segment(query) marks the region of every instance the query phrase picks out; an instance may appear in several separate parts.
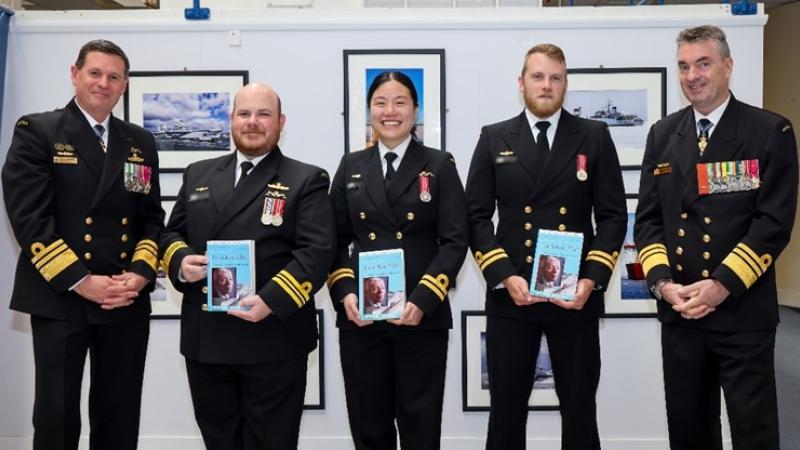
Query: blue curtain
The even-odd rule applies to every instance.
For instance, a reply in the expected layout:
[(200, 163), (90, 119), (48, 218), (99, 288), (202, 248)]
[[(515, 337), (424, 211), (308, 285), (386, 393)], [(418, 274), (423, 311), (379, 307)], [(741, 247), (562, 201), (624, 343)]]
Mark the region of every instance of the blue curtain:
[[(3, 97), (5, 76), (6, 61), (8, 34), (10, 17), (14, 14), (13, 11), (0, 7), (0, 118), (2, 118)], [(0, 120), (0, 125), (1, 127), (2, 120)]]

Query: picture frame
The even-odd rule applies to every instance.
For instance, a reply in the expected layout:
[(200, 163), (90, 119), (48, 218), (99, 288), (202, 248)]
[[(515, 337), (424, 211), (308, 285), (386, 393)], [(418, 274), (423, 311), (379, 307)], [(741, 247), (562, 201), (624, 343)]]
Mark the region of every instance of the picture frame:
[(626, 199), (628, 214), (628, 221), (626, 234), (618, 261), (613, 272), (606, 293), (604, 318), (655, 318), (657, 310), (656, 301), (651, 297), (641, 265), (638, 261), (638, 252), (633, 237), (633, 228), (635, 224), (635, 213), (638, 199)]
[(324, 309), (316, 309), (316, 314), (319, 333), (318, 346), (308, 356), (306, 389), (305, 393), (303, 410), (325, 410), (324, 379)]
[(621, 167), (624, 189), (627, 198), (637, 198), (640, 181), (641, 170), (641, 166), (634, 166), (623, 166)]
[(124, 116), (127, 121), (142, 126), (154, 135), (158, 152), (161, 172), (171, 172), (183, 170), (189, 163), (229, 153), (234, 147), (230, 132), (230, 114), (236, 92), (249, 81), (249, 72), (245, 70), (227, 71), (133, 71), (129, 73), (128, 87), (124, 96)]
[[(150, 295), (151, 311), (150, 318), (154, 320), (175, 319), (180, 319), (183, 294), (176, 290), (172, 283), (167, 277), (163, 269), (159, 265), (154, 290)], [(173, 196), (162, 196), (162, 207), (165, 211), (165, 225), (168, 220), (177, 198)]]
[(382, 72), (388, 70), (400, 71), (409, 76), (413, 81), (419, 97), (419, 107), (416, 132), (418, 140), (428, 147), (442, 149), (446, 148), (445, 105), (445, 74), (444, 49), (390, 49), (386, 50), (343, 50), (344, 68), (344, 122), (345, 152), (357, 151), (365, 148), (372, 135), (367, 97), (369, 87), (373, 79)]
[[(490, 398), (488, 386), (488, 370), (486, 360), (485, 334), (486, 330), (486, 315), (484, 311), (466, 310), (461, 313), (462, 355), (462, 411), (488, 411), (490, 407)], [(554, 411), (559, 409), (558, 398), (556, 394), (552, 369), (549, 358), (549, 352), (540, 351), (540, 357), (534, 369), (537, 373), (536, 378), (529, 402), (529, 411), (543, 410)], [(546, 339), (543, 335), (543, 349), (546, 349)]]
[(634, 67), (632, 68), (582, 68), (568, 69), (568, 88), (564, 103), (564, 109), (577, 116), (605, 122), (609, 125), (609, 130), (616, 147), (621, 166), (638, 166), (642, 164), (647, 135), (651, 126), (666, 115), (666, 67)]

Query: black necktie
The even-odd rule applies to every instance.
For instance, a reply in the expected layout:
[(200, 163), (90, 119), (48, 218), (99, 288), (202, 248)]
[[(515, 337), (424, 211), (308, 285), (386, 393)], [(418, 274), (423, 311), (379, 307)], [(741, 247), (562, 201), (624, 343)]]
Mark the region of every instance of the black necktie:
[(387, 152), (384, 156), (387, 163), (387, 167), (385, 177), (385, 184), (388, 185), (392, 179), (396, 172), (393, 166), (393, 163), (396, 159), (399, 156), (393, 152)]
[(96, 124), (93, 128), (95, 133), (99, 139), (103, 151), (106, 152), (106, 147), (105, 142), (103, 138), (105, 131), (105, 127), (101, 124)]
[(243, 161), (240, 165), (241, 169), (241, 173), (237, 182), (234, 189), (237, 189), (239, 185), (241, 185), (242, 182), (248, 174), (248, 173), (254, 166), (253, 162), (247, 161)]
[(537, 142), (541, 152), (544, 154), (549, 154), (550, 150), (549, 142), (547, 136), (547, 130), (550, 125), (550, 121), (539, 121), (534, 125), (539, 131)]
[(709, 137), (708, 132), (713, 126), (713, 124), (709, 119), (703, 118), (698, 121), (698, 128), (699, 132), (698, 139), (698, 147), (701, 157), (707, 145)]

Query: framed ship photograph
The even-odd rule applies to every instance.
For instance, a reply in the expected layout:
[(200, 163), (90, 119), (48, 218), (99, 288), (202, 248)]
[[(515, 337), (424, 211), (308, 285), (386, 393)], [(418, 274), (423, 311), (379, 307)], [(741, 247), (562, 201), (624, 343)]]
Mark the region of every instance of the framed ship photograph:
[(418, 94), (419, 106), (415, 124), (415, 134), (417, 140), (427, 146), (439, 149), (445, 149), (445, 70), (443, 49), (394, 49), (390, 50), (344, 50), (344, 114), (345, 152), (362, 150), (377, 141), (373, 133), (367, 98), (369, 87), (376, 76), (385, 71), (400, 71), (411, 79)]
[[(154, 291), (150, 294), (151, 310), (151, 319), (179, 319), (181, 314), (182, 298), (183, 294), (176, 290), (168, 278), (163, 270), (159, 265)], [(165, 223), (167, 222), (176, 201), (176, 197), (166, 196), (162, 196), (162, 206), (165, 211)]]
[(651, 297), (638, 256), (638, 252), (633, 237), (633, 228), (635, 224), (635, 212), (637, 203), (637, 199), (627, 199), (628, 215), (627, 231), (616, 267), (612, 275), (606, 292), (605, 313), (604, 317), (615, 318), (629, 318), (656, 317), (656, 301)]
[(647, 135), (651, 126), (666, 115), (666, 67), (645, 67), (641, 68), (588, 68), (568, 69), (568, 89), (563, 107), (569, 112), (577, 116), (607, 123), (622, 166), (641, 166)]
[(306, 388), (303, 409), (310, 410), (320, 410), (325, 409), (324, 394), (324, 313), (322, 309), (317, 309), (316, 312), (319, 334), (318, 346), (308, 355)]
[(153, 134), (158, 152), (161, 170), (165, 172), (182, 170), (190, 163), (224, 154), (232, 150), (233, 146), (230, 131), (230, 115), (235, 94), (241, 87), (248, 83), (248, 71), (210, 71), (138, 72), (134, 71), (129, 74), (128, 86), (124, 98), (124, 116), (127, 121), (142, 126)]
[[(484, 311), (462, 311), (461, 321), (462, 339), (462, 403), (464, 411), (488, 411), (490, 404), (488, 368), (486, 349), (486, 316)], [(534, 367), (530, 367), (535, 373), (534, 386), (529, 401), (529, 410), (558, 410), (558, 399), (556, 394), (552, 366), (550, 360), (546, 339), (543, 335), (539, 355)]]

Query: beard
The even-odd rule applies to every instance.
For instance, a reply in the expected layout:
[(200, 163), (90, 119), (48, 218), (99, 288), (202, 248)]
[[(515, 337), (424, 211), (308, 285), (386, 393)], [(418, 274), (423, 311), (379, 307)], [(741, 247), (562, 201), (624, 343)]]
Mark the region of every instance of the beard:
[(564, 95), (563, 91), (560, 95), (556, 92), (553, 92), (551, 101), (547, 102), (536, 98), (533, 94), (526, 90), (524, 94), (524, 98), (526, 106), (536, 117), (542, 118), (546, 118), (551, 116), (555, 113), (562, 107), (564, 99)]
[(257, 157), (265, 154), (275, 147), (278, 140), (270, 136), (256, 141), (246, 140), (242, 138), (243, 134), (254, 132), (264, 134), (264, 129), (247, 129), (240, 132), (232, 133), (233, 140), (236, 147), (243, 155), (250, 157)]

